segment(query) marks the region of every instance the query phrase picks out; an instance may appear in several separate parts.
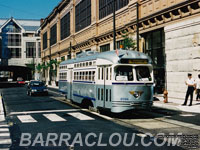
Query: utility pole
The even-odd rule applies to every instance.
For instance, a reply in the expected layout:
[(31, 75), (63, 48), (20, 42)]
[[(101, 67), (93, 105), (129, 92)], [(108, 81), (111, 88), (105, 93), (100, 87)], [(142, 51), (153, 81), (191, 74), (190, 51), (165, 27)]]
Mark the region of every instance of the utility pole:
[(70, 40), (70, 59), (72, 59), (72, 44)]
[(116, 13), (115, 15), (116, 11), (116, 8), (115, 3), (116, 5), (116, 0), (113, 0), (113, 47), (115, 51), (116, 49), (116, 17), (115, 19), (116, 15)]
[(50, 65), (49, 72), (49, 85), (51, 85), (51, 46), (50, 39), (48, 39), (49, 43), (49, 61)]
[(137, 15), (137, 21), (136, 19), (137, 23), (137, 51), (139, 51), (139, 4), (140, 3), (136, 2), (136, 7), (137, 13), (136, 11)]

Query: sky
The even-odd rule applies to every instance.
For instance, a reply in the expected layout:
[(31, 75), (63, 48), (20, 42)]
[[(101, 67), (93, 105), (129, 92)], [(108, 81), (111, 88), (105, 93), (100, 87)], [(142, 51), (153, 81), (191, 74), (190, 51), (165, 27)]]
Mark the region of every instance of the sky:
[(46, 18), (57, 5), (61, 0), (0, 0), (0, 18), (8, 18), (12, 17), (16, 19), (37, 19)]

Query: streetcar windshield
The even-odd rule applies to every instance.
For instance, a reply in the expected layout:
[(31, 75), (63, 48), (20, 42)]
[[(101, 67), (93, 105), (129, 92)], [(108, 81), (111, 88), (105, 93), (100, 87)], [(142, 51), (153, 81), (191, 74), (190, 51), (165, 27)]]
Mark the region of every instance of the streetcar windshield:
[(133, 67), (131, 66), (116, 66), (115, 69), (115, 80), (118, 81), (133, 81)]
[(152, 81), (152, 80), (149, 68), (145, 66), (137, 66), (136, 68), (135, 66), (136, 72), (136, 76), (138, 81)]

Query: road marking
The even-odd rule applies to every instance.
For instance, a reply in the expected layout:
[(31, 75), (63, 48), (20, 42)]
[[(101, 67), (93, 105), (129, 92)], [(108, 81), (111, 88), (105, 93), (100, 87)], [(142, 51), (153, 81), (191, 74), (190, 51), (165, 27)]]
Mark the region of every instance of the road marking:
[(0, 133), (0, 137), (9, 137), (10, 135), (10, 133)]
[(19, 115), (21, 116), (17, 116), (19, 120), (23, 123), (29, 123), (38, 122), (36, 120), (29, 115)]
[(192, 117), (197, 115), (191, 114), (180, 114), (180, 116), (185, 117)]
[(18, 112), (13, 112), (9, 114), (9, 116), (12, 115), (16, 115), (27, 114), (31, 114), (44, 113), (60, 112), (64, 112), (75, 111), (80, 111), (80, 109), (66, 109), (62, 110), (51, 110), (37, 111), (32, 111)]
[(93, 118), (78, 112), (74, 112), (76, 113), (66, 113), (80, 120), (96, 120)]
[(145, 134), (140, 133), (135, 135), (137, 135), (138, 136), (143, 138), (148, 136)]
[(8, 128), (0, 128), (0, 132), (10, 131), (9, 130)]
[(44, 116), (51, 121), (54, 122), (66, 121), (67, 120), (55, 114), (43, 114), (43, 116)]
[(12, 144), (11, 139), (1, 139), (0, 142), (0, 144), (11, 144), (11, 142)]

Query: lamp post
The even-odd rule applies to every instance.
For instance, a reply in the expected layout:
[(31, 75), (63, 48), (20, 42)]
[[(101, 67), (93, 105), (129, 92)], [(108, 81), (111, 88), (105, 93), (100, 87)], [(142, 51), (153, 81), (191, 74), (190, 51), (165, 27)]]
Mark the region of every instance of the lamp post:
[(116, 17), (115, 19), (116, 15), (116, 13), (115, 15), (116, 11), (116, 8), (115, 3), (116, 5), (116, 0), (113, 0), (113, 47), (115, 51), (116, 49)]
[(51, 46), (50, 39), (46, 39), (49, 41), (49, 61), (50, 65), (49, 72), (49, 85), (51, 85)]
[(137, 13), (136, 11), (137, 16), (136, 23), (137, 21), (136, 25), (137, 23), (137, 51), (139, 51), (139, 4), (140, 3), (136, 2), (136, 9)]

